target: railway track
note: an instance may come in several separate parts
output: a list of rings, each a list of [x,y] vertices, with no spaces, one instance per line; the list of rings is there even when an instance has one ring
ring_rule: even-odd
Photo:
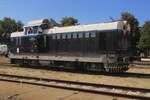
[[[143,73],[129,72],[125,72],[123,73],[103,73],[99,75],[103,75],[109,76],[120,77],[126,77],[137,78],[146,79],[150,79],[150,74]]]
[[[62,80],[54,79],[44,78],[34,77],[22,76],[16,75],[4,74],[0,74],[0,81],[15,82],[15,83],[28,84],[42,86],[58,88],[77,91],[83,92],[87,92],[97,94],[111,95],[112,96],[122,97],[135,99],[139,99],[150,100],[150,89],[137,88],[133,87],[118,86],[112,85],[98,84],[92,83],[80,82],[72,81]]]
[[[139,66],[144,66],[140,68],[150,68],[150,62],[148,61],[134,61],[130,64],[132,65]]]
[[[126,77],[141,78],[145,78],[149,79],[150,78],[150,74],[146,73],[141,73],[131,72],[117,73],[109,73],[103,72],[89,71],[77,71],[65,69],[61,68],[63,69],[57,68],[51,68],[52,69],[50,70],[59,71],[69,72],[76,73],[90,74],[95,75],[104,75],[108,76],[121,77]],[[11,66],[15,67],[19,67],[20,69],[20,67],[13,64],[0,64],[0,66],[13,67]],[[38,69],[47,69],[45,70],[49,69],[51,69],[47,67],[45,67],[39,68],[38,66]],[[37,69],[37,67],[26,67],[29,68]]]

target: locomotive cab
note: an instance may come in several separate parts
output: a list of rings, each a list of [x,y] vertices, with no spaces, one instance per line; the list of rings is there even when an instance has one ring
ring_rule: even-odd
[[[29,26],[31,27],[28,26],[26,27],[24,27],[24,34],[26,35],[37,34],[41,34],[43,31],[41,27],[39,26]]]
[[[45,42],[47,41],[47,36],[43,31],[50,28],[50,23],[48,19],[43,19],[45,20],[38,20],[29,22],[27,26],[24,26],[24,31],[22,32],[16,32],[11,35],[11,45],[12,43],[11,52],[14,53],[18,53],[16,54],[23,53],[31,53],[46,52],[48,50],[47,47],[49,45],[45,44],[49,42]],[[19,35],[21,36],[18,36]]]
[[[42,34],[43,32],[43,30],[51,28],[50,27],[50,21],[47,19],[42,20],[30,21],[27,26],[24,27],[24,33],[25,35],[36,34]]]
[[[31,35],[35,35],[33,34],[37,35],[35,37],[35,41],[33,41],[32,46],[33,44],[32,48],[36,50],[33,52],[44,53],[48,51],[48,44],[47,43],[48,39],[47,35],[44,34],[44,30],[51,28],[50,27],[50,23],[48,19],[44,19],[44,20],[33,21],[29,22],[27,27],[23,28],[25,29],[25,33],[24,31],[25,34],[30,36]]]

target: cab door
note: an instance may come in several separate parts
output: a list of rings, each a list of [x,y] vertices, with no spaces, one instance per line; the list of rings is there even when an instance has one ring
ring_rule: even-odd
[[[37,42],[38,52],[41,53],[45,53],[49,51],[49,41],[47,40],[49,40],[47,35],[38,35],[37,38]]]

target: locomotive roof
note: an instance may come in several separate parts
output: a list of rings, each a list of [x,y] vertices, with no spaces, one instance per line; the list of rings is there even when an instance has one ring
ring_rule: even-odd
[[[47,24],[49,24],[50,23],[48,19],[39,19],[41,20],[36,20],[30,21],[26,24],[28,25],[24,27],[26,27],[39,26],[46,23]]]
[[[76,32],[91,31],[102,31],[113,30],[118,29],[123,30],[123,28],[126,23],[126,21],[115,21],[117,22],[102,23],[93,24],[83,25],[70,26],[66,27],[55,27],[51,29],[45,30],[44,33],[52,34],[53,33],[61,33]]]
[[[114,30],[119,29],[117,30],[122,30],[124,29],[124,25],[128,25],[126,24],[127,22],[125,21],[114,21],[116,22],[101,23],[94,24],[82,25],[71,26],[65,27],[56,27],[49,29],[44,30],[43,32],[44,34],[48,34],[63,33],[76,32],[91,31],[101,31]],[[15,32],[11,34],[11,38],[12,37],[24,36],[25,35],[24,32]]]

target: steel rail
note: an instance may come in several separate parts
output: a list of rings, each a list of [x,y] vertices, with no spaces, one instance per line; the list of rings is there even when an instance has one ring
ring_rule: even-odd
[[[43,86],[50,87],[65,89],[70,90],[86,92],[98,94],[102,94],[114,96],[121,97],[123,97],[135,99],[139,99],[150,100],[150,95],[146,96],[148,95],[145,95],[150,93],[150,89],[139,88],[133,87],[129,87],[121,86],[111,85],[99,84],[93,83],[81,82],[71,81],[55,79],[44,78],[23,76],[14,75],[4,74],[0,74],[0,79],[1,81],[14,82],[28,84]],[[121,92],[115,92],[115,90],[119,91]],[[139,93],[140,94],[135,94],[135,93]],[[130,91],[130,95],[129,93]]]

